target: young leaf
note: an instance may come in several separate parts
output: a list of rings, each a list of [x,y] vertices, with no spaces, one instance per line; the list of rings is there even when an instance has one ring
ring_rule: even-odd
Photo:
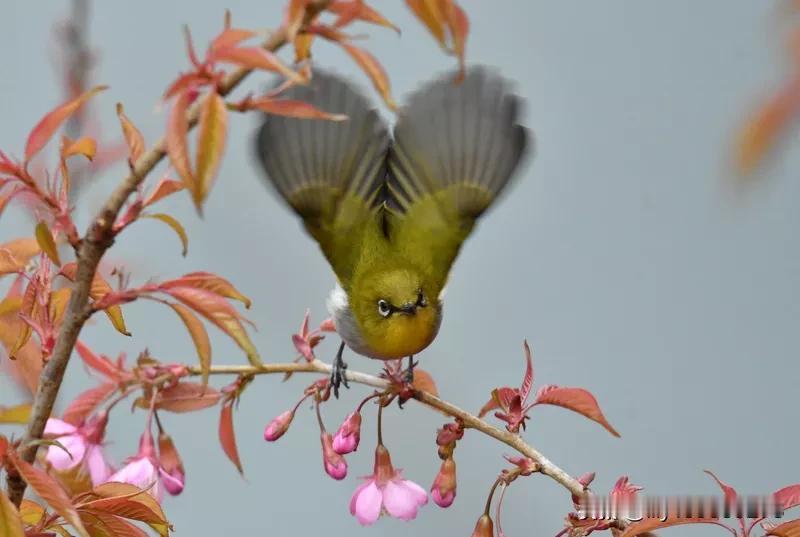
[[[269,114],[305,119],[322,119],[334,121],[339,121],[348,120],[347,116],[343,114],[331,113],[323,111],[308,103],[303,101],[286,99],[279,99],[267,97],[258,99],[251,99],[246,104],[246,110],[256,109]]]
[[[406,0],[406,4],[416,16],[429,30],[441,47],[446,47],[445,23],[444,16],[439,4],[439,0]]]
[[[237,46],[238,44],[255,36],[257,34],[252,31],[236,28],[226,28],[211,42],[210,49],[213,56],[221,49]]]
[[[44,221],[40,221],[36,226],[35,231],[35,236],[40,248],[50,259],[56,266],[60,266],[61,264],[56,245],[51,232],[48,226]]]
[[[519,391],[522,401],[526,400],[530,392],[533,382],[533,373],[532,353],[526,339],[524,342],[524,349],[526,360],[526,371]]]
[[[305,79],[295,71],[281,62],[277,56],[270,52],[259,47],[226,47],[215,51],[213,57],[215,60],[228,63],[232,63],[244,68],[261,70],[279,73],[293,82],[299,84],[305,83]]]
[[[727,527],[722,524],[715,518],[681,518],[674,516],[666,519],[656,518],[645,518],[631,524],[621,533],[620,537],[634,537],[642,535],[654,535],[651,533],[655,530],[682,525],[695,524],[712,524]]]
[[[782,488],[774,493],[775,501],[785,510],[795,507],[800,505],[800,483]]]
[[[359,20],[382,26],[393,29],[399,34],[401,30],[378,12],[370,7],[362,0],[336,0],[327,6],[327,10],[338,15],[334,28],[339,28],[344,26],[355,20]]]
[[[82,523],[75,508],[67,494],[58,482],[46,473],[24,461],[13,451],[8,451],[7,456],[22,477],[39,497],[44,500],[75,529],[75,531],[83,537],[91,537]]]
[[[178,174],[184,185],[195,197],[198,186],[191,168],[187,139],[188,131],[188,121],[186,114],[193,97],[190,91],[184,90],[178,96],[171,110],[167,126],[166,139],[167,152],[172,166]]]
[[[22,239],[17,239],[1,244],[0,245],[0,275],[19,272],[24,269],[28,262],[32,257],[40,252],[40,248],[38,242],[35,238],[24,238]]]
[[[116,365],[106,357],[95,353],[79,339],[76,343],[76,349],[79,355],[85,364],[92,369],[100,373],[109,379],[114,381],[119,380],[120,372]]]
[[[220,393],[212,387],[190,382],[180,382],[174,386],[160,392],[156,400],[156,408],[167,411],[178,413],[182,413],[200,410],[216,405],[219,401],[221,397]]]
[[[178,220],[167,214],[158,213],[154,214],[143,214],[142,217],[155,219],[161,221],[170,227],[180,238],[182,246],[182,255],[184,258],[187,254],[188,248],[188,237],[184,228]]]
[[[453,43],[453,51],[458,58],[460,69],[459,79],[463,79],[465,68],[465,57],[466,41],[469,30],[469,21],[465,11],[452,0],[450,0],[445,8],[446,12],[446,21]]]
[[[175,287],[191,287],[205,290],[220,296],[240,301],[249,309],[251,305],[251,300],[246,296],[241,293],[227,280],[215,274],[203,271],[196,271],[184,275],[177,279],[168,281],[161,284],[161,289],[169,289]]]
[[[25,188],[18,186],[14,187],[6,190],[4,193],[0,194],[0,214],[1,216],[5,208],[12,199],[18,194],[24,191]]]
[[[72,100],[64,104],[53,110],[43,117],[30,133],[26,143],[25,154],[25,161],[29,162],[33,156],[41,150],[61,125],[87,101],[96,94],[106,89],[108,86],[97,86]]]
[[[116,383],[104,383],[84,391],[75,398],[69,405],[63,414],[63,420],[68,423],[78,426],[104,401],[113,393],[116,391],[117,387]]]
[[[219,425],[219,438],[221,446],[226,455],[235,466],[241,475],[243,475],[243,470],[238,451],[233,424],[233,419],[232,415],[233,407],[233,401],[229,401],[222,405],[221,409]]]
[[[297,35],[302,26],[308,1],[309,0],[289,0],[282,26],[285,30],[287,38],[287,41],[292,41]]]
[[[224,150],[227,132],[227,109],[224,99],[215,92],[209,92],[201,108],[198,130],[198,137],[195,186],[193,193],[194,201],[198,211],[202,212],[202,204],[209,193],[219,167]]]
[[[160,181],[149,195],[143,200],[143,209],[168,196],[183,189],[184,186],[181,182],[165,178]]]
[[[87,160],[91,161],[94,159],[97,149],[96,141],[92,138],[87,136],[74,141],[64,138],[64,144],[61,151],[61,155],[64,160],[72,156],[79,155],[84,156]]]
[[[720,480],[712,471],[706,469],[704,472],[714,479],[714,480],[722,490],[724,494],[725,500],[728,505],[733,506],[737,503],[738,495],[734,488]]]
[[[30,420],[31,407],[31,403],[26,403],[8,407],[0,406],[0,423],[11,424],[25,424]]]
[[[373,55],[365,50],[346,42],[339,43],[369,77],[376,89],[380,94],[389,108],[394,111],[397,107],[391,93],[390,82],[384,69]]]
[[[211,364],[211,346],[208,334],[203,324],[198,317],[193,314],[189,308],[181,304],[169,302],[169,305],[179,316],[184,323],[195,345],[202,370],[202,385],[208,384],[208,377]]]
[[[103,310],[116,330],[124,335],[128,336],[132,335],[127,330],[120,305],[113,305]],[[90,292],[90,297],[95,301],[101,300],[104,296],[112,292],[112,288],[103,278],[99,273],[95,273]],[[77,264],[73,262],[63,266],[60,273],[68,279],[74,282],[77,274]]]
[[[800,537],[800,519],[796,519],[779,525],[776,527],[770,530],[765,534],[766,536],[783,537]]]
[[[82,511],[87,511],[95,513],[105,513],[158,526],[167,527],[168,523],[161,507],[153,497],[135,486],[126,483],[108,482],[93,488],[87,500],[78,504],[77,508]]]
[[[262,363],[258,353],[239,319],[238,313],[220,296],[202,289],[187,287],[176,287],[163,290],[209,320],[231,337],[246,354],[251,365],[258,365]]]
[[[534,404],[546,404],[560,406],[578,413],[600,424],[614,436],[619,437],[619,433],[608,422],[600,409],[596,399],[591,393],[584,389],[580,388],[559,387],[552,385],[545,385],[540,388],[537,394]]]
[[[49,310],[48,314],[50,319],[54,326],[60,325],[71,295],[71,289],[67,287],[64,287],[51,292],[49,302]]]
[[[417,390],[426,392],[430,394],[438,397],[438,390],[435,382],[432,376],[428,372],[418,368],[414,368],[413,388]]]
[[[145,146],[144,138],[140,132],[133,124],[124,113],[124,109],[122,103],[117,103],[116,110],[128,149],[129,161],[131,164],[135,164],[144,152]]]
[[[38,305],[37,296],[37,287],[33,282],[29,282],[25,289],[19,311],[20,319],[26,318],[31,319],[35,318],[35,309]],[[21,329],[18,332],[16,342],[9,352],[10,357],[16,357],[17,352],[23,348],[28,342],[31,336],[32,328],[29,323],[23,321]]]
[[[80,516],[86,527],[93,537],[147,537],[147,533],[129,522],[119,517],[103,512],[80,511]]]
[[[22,521],[19,513],[14,505],[2,490],[0,490],[0,536],[5,537],[24,537],[25,533]]]

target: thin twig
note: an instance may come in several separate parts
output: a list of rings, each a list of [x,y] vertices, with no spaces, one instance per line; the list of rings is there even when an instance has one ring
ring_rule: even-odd
[[[481,432],[503,443],[539,464],[540,472],[548,476],[563,486],[574,495],[579,496],[585,492],[583,485],[529,444],[519,435],[497,428],[484,420],[430,393],[418,391],[414,398],[420,403],[459,420],[467,427]],[[237,375],[249,374],[253,375],[291,373],[313,373],[330,375],[331,365],[316,359],[312,362],[290,363],[274,363],[257,366],[243,365],[229,365],[211,366],[209,373],[213,375],[222,375],[226,374]],[[385,390],[390,385],[388,381],[379,377],[357,371],[347,370],[346,375],[349,381]],[[198,366],[191,366],[188,371],[193,375],[202,375],[202,369]]]
[[[88,302],[91,285],[101,258],[114,241],[113,225],[125,202],[166,155],[166,141],[163,137],[137,161],[132,171],[113,192],[91,224],[77,249],[77,274],[65,315],[52,355],[42,371],[29,422],[21,445],[20,454],[23,460],[30,463],[34,462],[39,445],[33,442],[41,438],[46,423],[51,414],[67,365],[80,332],[91,313]],[[20,505],[27,484],[16,473],[7,475],[8,496],[16,506]],[[239,68],[226,75],[219,87],[219,93],[224,96],[234,89],[252,70]],[[266,50],[275,51],[285,43],[284,31],[278,29],[262,45]],[[190,130],[197,124],[201,103],[195,103],[187,112]]]

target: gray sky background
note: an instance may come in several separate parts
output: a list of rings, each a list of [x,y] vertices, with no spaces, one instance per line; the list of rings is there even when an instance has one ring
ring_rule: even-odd
[[[486,217],[463,251],[452,273],[441,334],[419,360],[437,380],[443,397],[476,412],[494,386],[519,383],[523,369],[522,338],[533,345],[537,385],[548,383],[589,388],[623,438],[615,439],[595,423],[559,408],[536,408],[525,437],[571,474],[598,471],[595,489],[603,492],[623,473],[652,494],[717,494],[716,485],[701,471],[707,467],[745,493],[766,493],[800,480],[796,400],[800,264],[797,243],[800,154],[794,132],[775,159],[762,169],[760,186],[741,196],[731,195],[731,141],[745,114],[782,80],[788,69],[781,3],[737,0],[487,2],[463,1],[471,19],[468,62],[493,64],[514,80],[527,102],[526,124],[534,131],[538,151],[510,195]],[[218,535],[225,531],[279,535],[470,535],[490,484],[510,450],[469,432],[457,450],[459,495],[453,507],[442,511],[431,502],[411,525],[384,517],[372,529],[362,529],[346,510],[357,476],[371,473],[374,415],[366,416],[361,450],[350,458],[348,479],[335,483],[322,473],[316,422],[310,409],[303,406],[290,432],[274,445],[262,441],[263,425],[295,401],[309,377],[281,384],[278,378],[261,378],[246,392],[235,422],[247,479],[240,479],[217,445],[217,411],[163,417],[184,458],[188,474],[186,493],[164,503],[178,535]],[[264,187],[250,152],[255,117],[232,117],[228,150],[204,220],[197,219],[185,194],[166,201],[161,208],[184,221],[190,236],[189,257],[182,259],[177,239],[154,221],[135,224],[107,256],[132,268],[136,282],[206,269],[226,276],[255,301],[250,316],[260,329],[253,337],[265,360],[283,361],[294,356],[290,339],[307,307],[318,322],[334,278],[314,244],[303,235],[297,221]],[[112,106],[120,100],[151,143],[164,131],[165,110],[156,105],[167,83],[186,65],[180,29],[187,22],[201,46],[221,28],[224,7],[230,8],[236,25],[262,29],[277,25],[283,2],[149,2],[97,2],[92,11],[91,40],[101,53],[96,79],[112,88],[93,102],[108,140],[119,136]],[[51,25],[69,11],[67,1],[5,3],[0,60],[0,148],[20,156],[28,129],[63,97],[52,67]],[[399,2],[377,1],[373,3],[404,30],[401,39],[389,30],[368,28],[371,49],[387,68],[397,97],[453,64]],[[124,307],[133,338],[120,337],[99,317],[81,337],[100,353],[135,355],[146,346],[159,359],[195,361],[192,343],[174,314],[148,302]],[[393,407],[386,416],[386,439],[396,464],[427,489],[439,467],[433,438],[442,418],[411,403],[403,413]],[[506,496],[504,527],[508,536],[555,534],[570,506],[567,493],[546,478],[537,476],[516,482]],[[117,462],[134,453],[145,416],[119,407],[111,423],[109,450]],[[86,191],[78,211],[81,229],[125,171],[118,165]],[[321,42],[315,51],[318,64],[352,75],[369,91],[371,86],[341,51]],[[331,430],[367,391],[357,386],[323,410]],[[33,225],[13,209],[2,217],[0,242],[32,232]],[[218,332],[212,332],[215,363],[243,363],[244,357]],[[69,397],[89,385],[80,364],[72,363],[63,392]],[[377,373],[378,364],[350,354],[351,368]],[[680,528],[663,534],[712,535],[720,528]],[[332,337],[320,347],[320,357],[332,358],[336,344]],[[0,378],[3,404],[13,402],[9,383]]]

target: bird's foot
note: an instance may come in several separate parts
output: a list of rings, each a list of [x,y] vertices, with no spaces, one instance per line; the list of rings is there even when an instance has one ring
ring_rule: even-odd
[[[414,368],[419,363],[414,361],[413,356],[408,356],[408,367],[405,372],[405,383],[413,386],[414,378]]]
[[[330,379],[330,383],[333,389],[334,396],[338,399],[339,395],[339,387],[343,384],[345,388],[349,389],[346,373],[348,367],[342,357],[345,344],[346,343],[342,342],[337,353],[332,365]]]
[[[402,376],[403,381],[398,396],[398,407],[402,409],[405,402],[414,397],[416,391],[413,384],[414,380],[414,367],[418,364],[413,360],[413,356],[408,356],[408,367],[405,371]]]

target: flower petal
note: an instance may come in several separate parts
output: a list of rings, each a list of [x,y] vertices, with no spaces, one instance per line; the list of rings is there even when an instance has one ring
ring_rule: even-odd
[[[143,489],[147,488],[154,485],[147,491],[160,503],[162,494],[158,481],[158,470],[151,460],[147,457],[136,457],[118,471],[109,477],[108,481],[128,483]]]
[[[383,498],[385,507],[388,513],[392,516],[407,521],[415,518],[419,507],[427,502],[427,493],[420,487],[411,481],[405,480],[399,481],[389,481],[384,490]]]
[[[75,467],[81,463],[84,457],[87,446],[86,441],[80,434],[72,434],[59,437],[58,440],[61,444],[69,453],[60,447],[55,445],[49,446],[46,456],[46,460],[57,470],[68,470]]]
[[[101,447],[97,445],[90,445],[86,453],[85,463],[90,475],[92,483],[95,486],[102,484],[107,480],[111,472],[111,470],[105,458]]]
[[[46,423],[44,434],[49,435],[58,435],[58,436],[74,434],[77,429],[75,426],[66,422],[56,418],[49,418]]]
[[[354,513],[358,521],[362,525],[370,525],[377,521],[380,515],[383,497],[383,493],[377,486],[373,480],[366,483],[366,486],[362,486],[357,489],[357,496],[354,494],[355,503],[354,508]]]

